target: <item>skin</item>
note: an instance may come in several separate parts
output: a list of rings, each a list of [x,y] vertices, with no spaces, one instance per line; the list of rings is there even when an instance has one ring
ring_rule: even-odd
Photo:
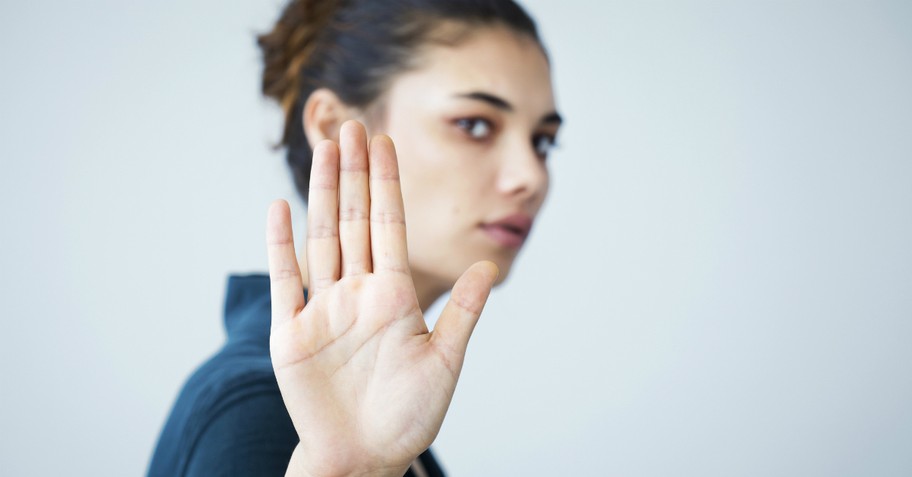
[[[549,179],[546,158],[538,153],[533,140],[553,141],[560,123],[543,121],[555,112],[549,65],[539,46],[532,40],[503,28],[482,30],[457,47],[434,47],[427,56],[427,63],[420,69],[403,75],[393,84],[385,99],[389,113],[384,132],[394,138],[399,156],[407,218],[409,251],[413,276],[419,285],[419,299],[424,309],[451,288],[457,277],[473,263],[480,260],[491,260],[501,269],[501,281],[506,277],[520,249],[500,246],[485,235],[478,226],[518,212],[534,218],[541,209],[548,191]],[[466,97],[470,93],[481,93],[503,100],[509,107],[509,111],[481,99]],[[480,137],[472,137],[474,132],[490,131]]]
[[[288,204],[279,200],[270,207],[266,226],[272,299],[271,356],[282,396],[300,439],[289,466],[288,476],[403,475],[411,462],[432,443],[439,430],[453,394],[470,337],[490,291],[511,266],[519,249],[493,241],[479,226],[515,212],[535,216],[547,193],[548,176],[544,156],[536,151],[542,137],[556,134],[550,75],[545,57],[535,43],[502,28],[481,29],[456,46],[425,48],[421,67],[397,77],[383,99],[384,120],[378,129],[387,132],[368,141],[364,126],[348,119],[363,114],[340,103],[330,91],[316,91],[305,108],[306,134],[315,142],[304,267],[296,256]],[[452,294],[433,331],[428,331],[422,311],[451,287]],[[494,105],[491,100],[463,95],[480,91],[509,105]],[[302,291],[306,282],[310,293],[306,303]]]

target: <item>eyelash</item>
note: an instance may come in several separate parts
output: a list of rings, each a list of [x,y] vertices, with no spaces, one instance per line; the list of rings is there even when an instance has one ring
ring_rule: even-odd
[[[556,137],[548,134],[541,134],[533,136],[532,143],[534,149],[537,155],[543,159],[547,158],[548,154],[557,146]],[[547,140],[547,145],[545,150],[543,152],[540,148],[540,141]]]
[[[465,133],[470,139],[478,141],[483,141],[487,139],[492,135],[495,128],[492,121],[478,117],[470,117],[468,118],[461,118],[454,121],[455,125]],[[533,136],[532,141],[532,146],[537,155],[543,159],[546,159],[550,151],[557,146],[555,136],[548,134],[538,134]],[[479,137],[474,135],[473,132],[480,123],[486,125],[486,133]],[[547,140],[546,150],[542,150],[541,140]]]
[[[494,127],[492,122],[483,118],[472,117],[468,118],[460,118],[455,121],[456,126],[461,129],[471,138],[475,140],[484,140],[492,134]],[[477,137],[473,135],[473,131],[478,124],[486,124],[487,128],[487,133],[482,137]]]

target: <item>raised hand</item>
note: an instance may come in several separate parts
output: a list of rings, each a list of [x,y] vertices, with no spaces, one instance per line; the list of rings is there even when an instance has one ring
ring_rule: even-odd
[[[409,268],[403,205],[395,149],[387,136],[376,136],[368,143],[363,126],[351,120],[342,126],[339,145],[326,139],[315,147],[308,208],[307,264],[309,284],[307,301],[296,257],[288,205],[283,201],[273,202],[268,215],[267,237],[272,303],[271,356],[280,390],[300,439],[289,466],[288,475],[403,475],[411,462],[430,445],[438,433],[455,388],[469,339],[498,273],[492,262],[479,262],[470,267],[457,282],[433,332],[429,332],[420,309]]]

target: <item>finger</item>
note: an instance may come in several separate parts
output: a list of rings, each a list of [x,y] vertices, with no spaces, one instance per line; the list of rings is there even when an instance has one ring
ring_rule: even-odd
[[[324,140],[317,144],[314,150],[312,170],[309,188],[307,242],[306,248],[309,283],[308,295],[312,298],[339,280],[340,256],[338,222],[338,206],[339,152],[335,143],[329,140]]]
[[[370,237],[374,271],[394,271],[404,273],[409,273],[404,210],[396,154],[391,138],[384,136],[376,136],[371,141],[369,147],[370,199]]]
[[[469,268],[458,280],[454,286],[451,295],[440,316],[431,335],[431,343],[435,345],[444,358],[452,373],[456,376],[460,373],[468,343],[499,272],[497,267],[494,263],[485,261],[476,263]]]
[[[339,236],[342,260],[342,276],[363,274],[371,271],[370,231],[369,224],[370,196],[368,178],[367,141],[365,128],[356,121],[348,121],[342,125],[340,133],[339,222]]]
[[[273,324],[282,319],[288,319],[296,315],[305,305],[302,281],[295,251],[289,205],[283,200],[277,200],[270,205],[267,218],[267,248],[273,320]]]

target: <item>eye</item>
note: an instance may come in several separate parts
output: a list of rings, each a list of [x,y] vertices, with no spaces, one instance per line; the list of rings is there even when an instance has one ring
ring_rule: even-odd
[[[485,119],[479,118],[464,118],[456,120],[456,126],[463,130],[468,135],[472,138],[478,140],[484,140],[492,134],[493,126],[491,122]]]
[[[539,156],[543,158],[547,157],[550,151],[556,147],[556,138],[553,136],[545,134],[541,134],[533,137],[532,141],[534,149]]]

